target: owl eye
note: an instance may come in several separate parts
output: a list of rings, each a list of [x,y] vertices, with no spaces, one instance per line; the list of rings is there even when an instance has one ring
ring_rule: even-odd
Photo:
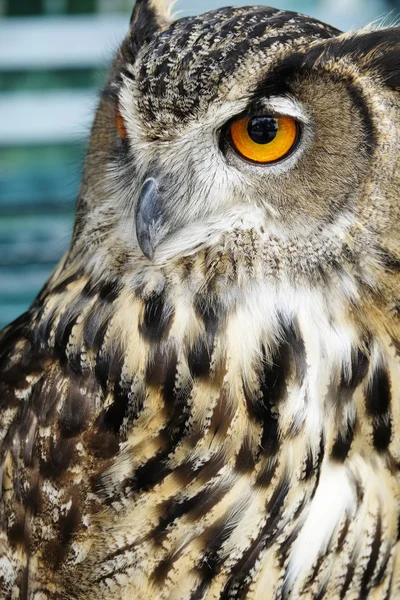
[[[122,139],[126,139],[127,137],[127,132],[123,117],[122,117],[118,105],[115,109],[114,119],[115,123],[116,130],[119,135]]]
[[[232,123],[230,129],[230,135],[233,147],[241,156],[250,161],[261,164],[265,164],[277,162],[287,156],[294,147],[298,138],[299,130],[297,122],[291,117],[256,116],[251,118],[245,117],[237,120]]]

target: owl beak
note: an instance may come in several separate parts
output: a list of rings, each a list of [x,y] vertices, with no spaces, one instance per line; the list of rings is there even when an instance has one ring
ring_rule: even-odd
[[[161,205],[159,187],[155,178],[147,178],[144,183],[137,203],[135,216],[136,224],[136,234],[139,247],[146,258],[152,262],[156,248],[160,240],[160,236],[164,221],[164,212]]]

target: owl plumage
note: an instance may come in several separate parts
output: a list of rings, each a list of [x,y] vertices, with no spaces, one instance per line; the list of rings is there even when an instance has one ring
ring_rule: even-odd
[[[160,0],[137,0],[128,34],[117,54],[94,123],[80,191],[71,247],[28,312],[4,330],[0,338],[0,423],[2,491],[0,506],[0,591],[5,600],[304,600],[394,600],[400,597],[400,244],[400,60],[400,28],[368,29],[345,34],[306,16],[264,7],[226,8],[175,21]],[[289,153],[267,164],[246,159],[235,147],[232,124],[255,116],[282,117],[296,123],[297,137]]]

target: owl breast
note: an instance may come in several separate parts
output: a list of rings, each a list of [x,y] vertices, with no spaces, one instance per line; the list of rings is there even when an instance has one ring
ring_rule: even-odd
[[[113,318],[107,321],[106,310],[97,325],[107,332],[96,357],[88,358],[110,392],[105,402],[102,425],[117,431],[124,440],[117,455],[95,477],[94,489],[106,507],[99,515],[91,514],[91,546],[75,541],[75,572],[83,574],[70,584],[81,598],[159,597],[164,598],[315,598],[324,591],[327,598],[362,597],[371,589],[383,600],[396,567],[398,487],[392,472],[397,450],[392,431],[394,404],[390,382],[398,377],[399,367],[395,349],[389,341],[375,339],[350,316],[332,288],[331,295],[306,286],[260,281],[234,289],[211,304],[206,301],[219,286],[216,280],[206,292],[194,287],[197,263],[177,269],[162,289],[135,292],[124,290],[112,302]],[[71,358],[93,321],[90,313],[74,330]],[[117,350],[109,341],[117,337],[123,341]],[[115,370],[116,353],[120,368]],[[185,275],[188,286],[181,286]]]

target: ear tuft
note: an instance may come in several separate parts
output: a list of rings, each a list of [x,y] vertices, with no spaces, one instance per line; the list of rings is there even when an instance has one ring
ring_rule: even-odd
[[[335,53],[337,58],[350,54],[355,60],[359,66],[360,71],[371,74],[375,73],[381,80],[386,85],[397,90],[400,89],[400,27],[390,27],[386,28],[373,30],[366,28],[360,32],[353,35],[344,34],[340,48],[340,51]]]
[[[131,50],[132,55],[135,56],[140,48],[144,45],[149,42],[150,38],[157,33],[166,29],[173,20],[172,11],[174,0],[137,0],[133,10],[130,23],[130,30],[129,34]]]
[[[150,3],[152,5],[153,9],[160,19],[160,23],[164,23],[164,26],[167,26],[174,20],[172,12],[173,8],[176,3],[176,0],[151,0]]]
[[[400,27],[386,29],[386,38],[381,45],[376,48],[375,52],[371,52],[367,65],[375,69],[387,86],[400,92]]]
[[[174,2],[169,0],[137,0],[133,10],[130,23],[130,36],[132,44],[132,49],[136,51],[151,38],[154,34],[167,28],[173,20],[172,13],[172,9]]]

